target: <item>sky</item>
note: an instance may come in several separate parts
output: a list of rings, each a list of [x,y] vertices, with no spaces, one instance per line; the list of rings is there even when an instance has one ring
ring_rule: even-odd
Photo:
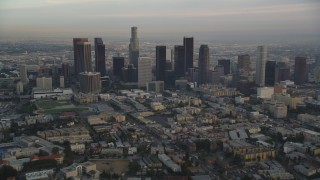
[[[219,39],[250,39],[259,41],[265,39],[286,39],[297,38],[312,39],[320,37],[320,0],[0,0],[0,39],[15,37],[27,38],[56,37],[96,37],[119,38],[130,38],[130,26],[137,26],[140,38],[148,38],[169,39],[176,38],[181,39],[182,36],[193,36],[200,39],[208,39],[212,40]]]

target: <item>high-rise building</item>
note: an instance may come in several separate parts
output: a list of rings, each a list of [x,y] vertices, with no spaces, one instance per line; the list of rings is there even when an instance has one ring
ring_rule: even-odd
[[[27,71],[27,65],[20,65],[19,69],[20,71],[20,79],[24,84],[28,82]]]
[[[152,82],[148,82],[147,85],[147,91],[152,91],[158,93],[162,92],[163,90],[164,92],[164,81],[150,81]]]
[[[77,59],[78,57],[77,64],[77,71],[76,71],[78,74],[82,72],[91,72],[93,71],[92,67],[91,54],[91,43],[89,42],[79,42],[76,44],[77,54]]]
[[[147,57],[140,57],[138,61],[138,86],[141,87],[146,87],[147,83],[152,81],[152,72],[151,63],[152,59]]]
[[[46,89],[50,89],[51,91],[52,87],[52,78],[50,77],[37,77],[36,82],[37,88]]]
[[[165,77],[166,65],[166,46],[156,46],[156,80],[160,81],[164,81]]]
[[[101,76],[105,76],[106,74],[106,70],[105,53],[105,44],[104,46],[102,38],[96,38],[94,39],[95,47],[95,70],[96,72],[100,72]]]
[[[204,84],[208,83],[209,73],[209,66],[210,58],[209,49],[208,45],[201,45],[199,51],[199,58],[198,65],[199,69],[198,73],[199,81],[198,83],[200,84]]]
[[[294,75],[294,80],[295,84],[300,85],[306,82],[307,78],[307,70],[306,57],[297,57],[295,58]]]
[[[265,86],[265,69],[267,58],[267,47],[265,46],[259,46],[257,49],[258,53],[257,51],[256,69],[256,77],[255,81],[256,85],[261,87],[264,86]]]
[[[247,71],[251,70],[250,69],[251,63],[250,58],[251,57],[247,54],[243,55],[239,55],[238,58],[238,62],[237,66],[238,70],[242,70],[240,69]]]
[[[276,74],[279,74],[276,71],[276,61],[268,61],[266,62],[265,77],[265,84],[268,86],[274,86],[275,83],[277,78],[276,79]]]
[[[138,67],[139,51],[139,39],[137,33],[137,27],[131,27],[131,35],[129,47],[129,56],[130,64],[132,64],[136,67]]]
[[[276,68],[276,72],[277,70],[276,74],[277,74],[276,78],[277,82],[288,80],[290,80],[290,67],[288,63],[282,62],[278,62]]]
[[[175,76],[178,77],[184,77],[185,75],[186,70],[185,57],[184,46],[183,46],[178,45],[174,46],[174,68]]]
[[[65,87],[65,83],[64,76],[60,76],[59,81],[60,79],[59,83],[60,81],[60,88],[64,88]]]
[[[136,66],[135,68],[133,64],[129,64],[128,67],[128,82],[135,82],[139,81],[137,79],[137,72],[138,74],[137,70]]]
[[[74,58],[74,69],[75,75],[78,75],[79,71],[78,73],[78,69],[81,69],[77,66],[79,66],[78,64],[79,60],[78,56],[79,52],[78,54],[77,44],[81,42],[88,42],[88,38],[73,38],[73,42]]]
[[[93,93],[93,94],[101,92],[101,84],[100,77],[101,77],[99,72],[83,72],[79,74],[80,90],[83,93]]]
[[[71,74],[71,70],[69,64],[70,63],[65,62],[63,63],[62,64],[62,73],[61,73],[64,77],[65,79],[69,78],[69,77]]]
[[[119,76],[119,77],[121,76],[122,68],[124,67],[124,63],[125,61],[124,57],[113,57],[113,75],[115,76]]]
[[[230,74],[231,72],[231,63],[229,59],[222,59],[218,60],[218,65],[225,67],[224,68],[224,75]]]
[[[208,74],[209,74],[208,82],[212,83],[213,84],[219,84],[220,82],[221,75],[222,77],[224,74],[224,68],[223,66],[219,66],[219,65],[215,67],[213,71],[211,69]]]
[[[192,37],[184,37],[183,43],[185,56],[184,55],[185,61],[185,70],[184,70],[186,73],[189,68],[193,68],[193,58],[194,42],[194,38]]]
[[[23,93],[24,92],[24,88],[23,83],[24,82],[21,81],[17,82],[16,87],[16,93],[19,95]]]
[[[167,59],[166,65],[166,69],[169,70],[174,70],[174,66],[173,55],[173,50],[171,49],[167,49],[166,52],[166,61]]]
[[[128,66],[127,67],[123,67],[122,70],[122,72],[121,77],[122,81],[127,82],[137,82],[137,70],[134,66],[133,64],[128,64]]]

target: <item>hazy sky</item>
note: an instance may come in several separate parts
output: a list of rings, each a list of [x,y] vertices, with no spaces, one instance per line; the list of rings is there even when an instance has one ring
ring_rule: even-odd
[[[15,36],[28,38],[43,37],[69,37],[84,36],[121,37],[126,38],[130,36],[130,26],[138,26],[139,36],[146,37],[161,37],[166,38],[178,36],[180,38],[185,35],[190,35],[204,39],[209,38],[233,38],[268,37],[272,38],[285,37],[320,37],[320,0],[284,0],[0,0],[0,39]]]

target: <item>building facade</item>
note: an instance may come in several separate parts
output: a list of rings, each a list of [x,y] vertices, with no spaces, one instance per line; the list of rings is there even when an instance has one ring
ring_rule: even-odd
[[[73,43],[74,59],[74,67],[75,75],[78,75],[79,71],[78,73],[79,68],[80,70],[79,65],[79,56],[78,58],[79,53],[78,51],[77,44],[81,42],[88,42],[88,38],[73,38]]]
[[[93,93],[91,94],[99,93],[101,91],[101,87],[100,74],[99,72],[84,72],[79,74],[80,87],[80,91],[83,93]]]
[[[141,87],[146,87],[148,82],[151,82],[152,80],[151,60],[153,59],[146,57],[140,57],[138,63],[138,86]]]
[[[129,47],[129,58],[130,64],[132,64],[136,67],[138,67],[139,51],[139,40],[137,32],[137,27],[131,27],[131,35]]]
[[[209,66],[210,58],[209,49],[208,45],[201,45],[199,51],[199,58],[198,65],[199,69],[198,74],[199,79],[198,82],[200,84],[204,84],[208,83],[209,73]]]
[[[106,74],[106,70],[105,53],[105,44],[104,46],[102,38],[96,38],[94,39],[95,47],[95,70],[96,72],[100,72],[101,76],[105,76]]]
[[[265,46],[259,46],[257,50],[256,70],[256,77],[255,81],[256,85],[261,87],[265,86],[265,69],[267,58],[267,47]]]
[[[306,82],[307,78],[307,70],[306,57],[297,57],[295,58],[294,75],[294,80],[295,84],[300,85]]]
[[[166,46],[156,46],[156,80],[160,81],[164,81],[165,77],[166,65]]]

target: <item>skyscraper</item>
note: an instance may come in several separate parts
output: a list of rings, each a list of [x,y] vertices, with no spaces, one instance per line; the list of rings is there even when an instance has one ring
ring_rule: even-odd
[[[102,38],[96,38],[94,39],[95,47],[95,70],[96,72],[100,72],[101,76],[105,76],[106,74],[106,70],[105,53],[105,44],[104,46]]]
[[[219,66],[223,66],[224,68],[224,75],[230,74],[231,72],[231,63],[229,59],[220,59],[219,61],[218,59],[218,64]]]
[[[24,84],[28,82],[27,71],[27,65],[23,64],[25,65],[20,65],[19,69],[20,71],[20,79]]]
[[[100,74],[99,72],[83,72],[79,74],[80,90],[83,93],[99,93],[101,91],[101,87]]]
[[[131,27],[131,35],[129,47],[129,56],[130,64],[132,64],[136,67],[138,67],[139,51],[139,41],[137,33],[137,27]]]
[[[92,68],[91,53],[91,43],[89,42],[80,42],[76,44],[77,56],[78,60],[77,61],[77,71],[76,71],[78,74],[82,72],[92,72]]]
[[[62,74],[66,80],[68,77],[69,79],[70,73],[71,75],[70,70],[71,72],[70,68],[69,63],[65,62],[63,63],[62,64]]]
[[[59,80],[60,84],[60,88],[64,88],[65,87],[65,83],[64,76],[60,76]]]
[[[51,91],[52,87],[52,78],[50,77],[37,77],[36,82],[37,88],[46,89],[50,89]]]
[[[306,82],[307,78],[307,70],[306,57],[297,57],[295,58],[294,75],[294,80],[295,84],[300,85]]]
[[[289,64],[288,64],[284,62],[278,62],[276,68],[277,77],[275,78],[277,78],[276,81],[278,82],[288,80],[290,79],[290,68]]]
[[[249,71],[250,69],[250,64],[251,64],[250,60],[250,56],[247,54],[243,55],[239,55],[238,58],[238,62],[237,66],[238,70],[244,69],[242,70]]]
[[[174,68],[175,76],[178,77],[184,77],[185,75],[186,70],[185,66],[186,68],[185,59],[185,55],[184,46],[177,45],[175,46],[174,47]]]
[[[152,73],[151,62],[151,58],[145,57],[140,57],[138,63],[138,86],[141,87],[146,87],[148,82],[151,82],[152,80]]]
[[[209,73],[209,66],[210,58],[209,49],[208,45],[201,45],[199,51],[199,59],[198,63],[199,71],[198,75],[199,79],[199,84],[204,84],[208,83]]]
[[[194,38],[192,37],[184,37],[183,43],[185,56],[184,55],[185,61],[185,70],[184,70],[186,73],[189,68],[193,68],[193,56],[194,42]]]
[[[268,86],[274,86],[274,85],[276,81],[276,61],[268,61],[266,62],[265,75],[265,84]]]
[[[115,76],[119,76],[120,78],[122,70],[122,69],[124,66],[124,61],[125,61],[124,57],[113,57],[113,75]]]
[[[79,71],[78,73],[78,69],[81,69],[78,66],[79,59],[78,56],[78,52],[77,47],[76,47],[78,43],[83,42],[88,42],[88,38],[73,38],[73,42],[74,58],[74,67],[75,75],[78,75]]]
[[[165,77],[166,63],[166,46],[156,46],[156,80],[160,81],[164,81]]]
[[[265,69],[267,58],[267,47],[265,46],[259,46],[257,49],[258,53],[257,51],[256,69],[256,77],[255,81],[256,85],[261,87],[265,86]]]

